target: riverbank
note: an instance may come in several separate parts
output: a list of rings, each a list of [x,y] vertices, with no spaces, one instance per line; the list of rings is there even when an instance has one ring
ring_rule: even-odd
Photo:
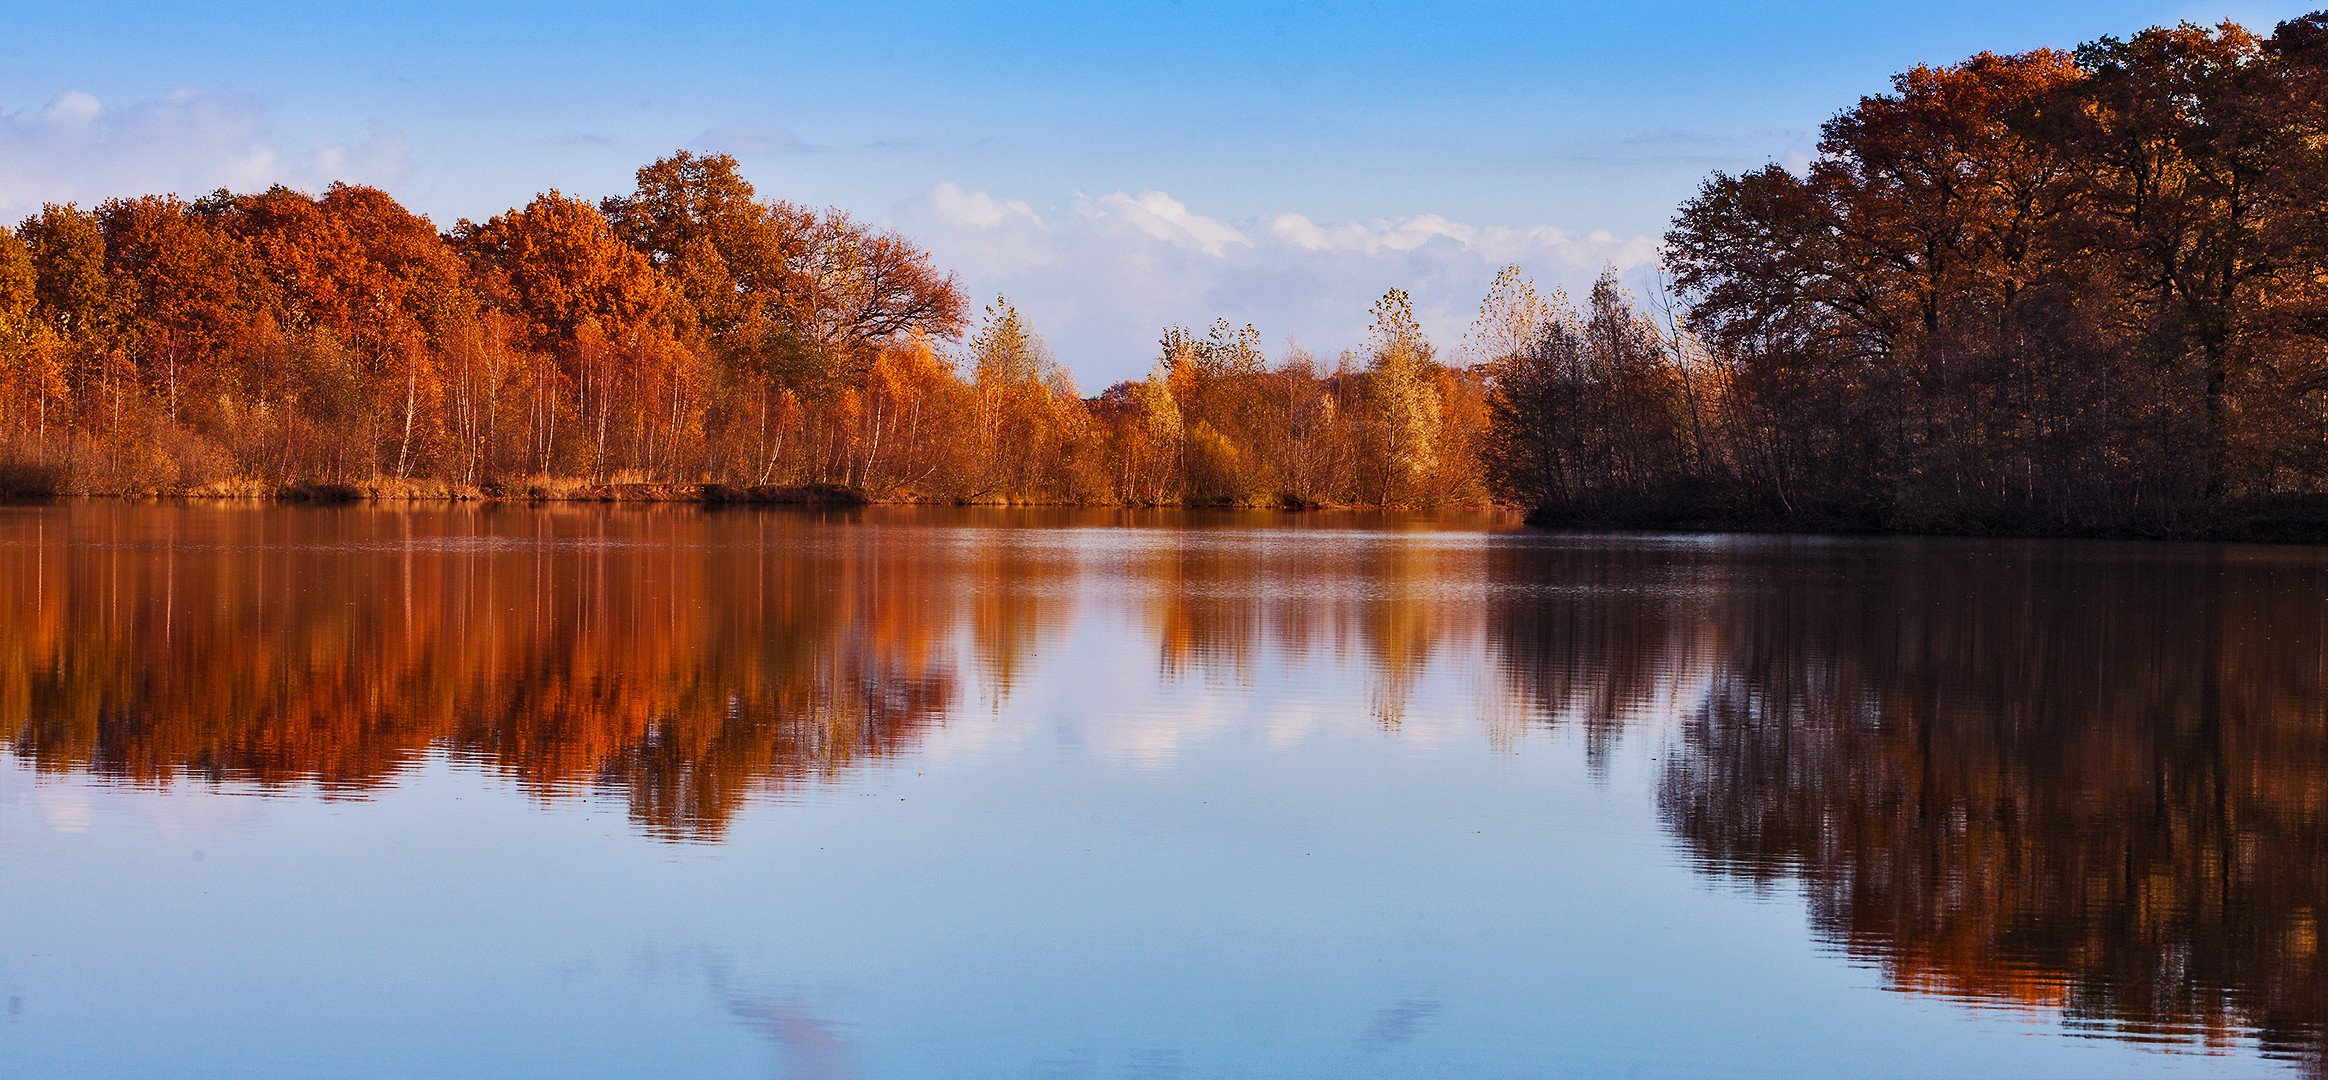
[[[346,503],[376,501],[446,502],[670,502],[853,506],[877,501],[858,488],[832,484],[747,486],[697,483],[596,482],[562,478],[532,478],[476,484],[382,478],[359,481],[317,481],[278,483],[253,480],[218,481],[177,488],[141,490],[74,490],[59,486],[6,484],[0,476],[0,501],[23,501],[62,498],[134,499],[221,499],[318,503]]]
[[[2010,539],[2098,539],[2328,544],[2328,495],[2272,495],[2106,520],[2051,521],[2004,515],[1983,518],[1903,515],[1870,508],[1785,508],[1686,500],[1651,500],[1539,507],[1520,515],[1520,523],[1538,529],[1626,533],[1729,533],[1787,535],[1964,537]],[[530,477],[469,484],[398,478],[290,483],[238,480],[210,482],[181,489],[130,491],[80,491],[0,486],[0,503],[40,502],[60,498],[125,500],[212,500],[317,504],[406,503],[556,504],[560,503],[746,505],[840,508],[886,506],[1315,511],[1324,512],[1399,510],[1514,513],[1514,508],[1493,506],[1376,507],[1268,496],[1237,500],[1174,500],[1149,503],[1059,502],[906,492],[876,492],[841,484],[755,485],[619,481],[597,482],[576,478]]]
[[[315,481],[280,483],[246,479],[216,481],[180,487],[133,490],[78,490],[66,485],[23,480],[0,469],[0,503],[38,501],[58,498],[240,500],[330,504],[367,502],[600,503],[689,503],[709,505],[868,506],[1159,508],[1301,511],[1407,509],[1460,510],[1501,510],[1497,506],[1387,507],[1361,506],[1272,494],[1236,499],[1183,499],[1145,503],[1090,501],[1045,501],[980,494],[963,496],[912,492],[877,492],[842,484],[757,485],[621,481],[600,482],[576,478],[540,477],[489,480],[476,484],[419,479],[376,478],[354,481]]]
[[[2040,515],[2001,513],[1985,516],[1920,514],[1882,507],[1783,507],[1703,501],[1650,501],[1536,507],[1525,514],[1523,523],[1537,528],[1597,531],[1623,531],[2085,539],[2116,539],[2328,544],[2328,495],[2276,494],[2227,499],[2211,504],[2172,506],[2105,517],[2047,518]]]

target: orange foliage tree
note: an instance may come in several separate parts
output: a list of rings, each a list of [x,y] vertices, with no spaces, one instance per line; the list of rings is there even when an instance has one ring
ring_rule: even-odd
[[[1395,356],[1354,355],[1329,372],[1299,352],[1272,368],[1254,328],[1167,332],[1155,376],[1086,400],[1016,308],[1000,300],[964,349],[971,314],[956,279],[907,237],[843,214],[760,197],[730,157],[679,152],[638,169],[633,192],[592,202],[552,190],[494,217],[443,230],[369,186],[112,199],[93,210],[49,205],[0,240],[0,493],[338,493],[765,498],[856,496],[960,502],[1442,505],[1485,501],[1468,439],[1485,373],[1438,364],[1410,317]]]

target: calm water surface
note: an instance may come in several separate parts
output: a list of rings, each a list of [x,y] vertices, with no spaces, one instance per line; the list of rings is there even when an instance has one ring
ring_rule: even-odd
[[[380,509],[67,503],[0,510],[0,1076],[1045,1076],[2320,1075],[2328,990],[2318,922],[2328,903],[2328,553],[2290,548],[2014,542],[1549,536],[1472,522],[1224,515],[715,511],[686,507]]]

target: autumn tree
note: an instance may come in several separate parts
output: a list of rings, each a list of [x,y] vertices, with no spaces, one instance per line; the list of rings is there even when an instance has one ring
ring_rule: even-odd
[[[621,468],[652,470],[659,462],[660,435],[689,421],[686,405],[697,376],[673,342],[668,323],[671,294],[646,257],[622,240],[604,214],[591,204],[551,190],[525,206],[478,225],[464,222],[455,235],[479,275],[487,300],[512,316],[515,330],[524,345],[557,358],[559,379],[536,381],[545,406],[533,416],[543,469],[560,460],[553,449],[558,432],[570,425],[589,473],[602,478]],[[572,388],[576,412],[569,418],[556,415],[557,382]]]
[[[1249,324],[1237,329],[1221,318],[1200,338],[1181,326],[1167,327],[1160,342],[1159,371],[1165,392],[1171,395],[1181,431],[1178,467],[1185,497],[1199,502],[1232,505],[1247,502],[1274,481],[1255,453],[1262,438],[1257,410],[1259,385],[1266,363],[1258,330]]]
[[[39,438],[47,436],[50,408],[65,392],[60,351],[54,333],[35,318],[39,279],[30,248],[13,233],[0,229],[0,408],[5,408],[13,422],[1,426]]]
[[[1366,441],[1371,477],[1362,498],[1375,506],[1401,505],[1428,498],[1424,482],[1437,468],[1442,415],[1432,382],[1434,350],[1413,314],[1411,300],[1404,290],[1393,288],[1374,304],[1365,361],[1370,422]]]
[[[1635,307],[1611,267],[1598,279],[1582,312],[1544,308],[1533,338],[1493,364],[1494,387],[1487,401],[1490,431],[1482,441],[1481,455],[1490,481],[1524,505],[1572,514],[1652,517],[1679,509],[1671,504],[1693,497],[1699,478],[1687,433],[1686,382],[1691,376],[1670,352],[1672,345]],[[1492,295],[1481,320],[1492,326],[1502,321],[1508,309]]]
[[[1495,366],[1523,353],[1533,345],[1554,316],[1554,309],[1567,306],[1566,296],[1556,291],[1551,299],[1544,298],[1519,265],[1506,265],[1497,271],[1471,327],[1465,334],[1462,350],[1468,362]]]
[[[683,150],[638,170],[634,194],[601,202],[620,235],[645,255],[686,300],[685,315],[708,340],[742,362],[798,391],[816,391],[863,375],[883,349],[918,336],[953,339],[965,326],[966,304],[953,277],[939,273],[925,251],[893,232],[865,225],[834,209],[820,213],[784,201],[761,201],[729,155],[698,156]]]
[[[2323,408],[2319,206],[2322,169],[2319,18],[2307,16],[2261,37],[2236,26],[2158,28],[2064,52],[1977,56],[1953,67],[1918,67],[1826,124],[1818,157],[1801,176],[1774,167],[1738,176],[1716,174],[1677,215],[1666,258],[1695,329],[1728,374],[1721,427],[1739,498],[1777,519],[1815,518],[1864,526],[2041,529],[2191,529],[2222,504],[2317,490],[2328,477],[2317,417]]]
[[[969,343],[969,365],[980,443],[980,462],[967,494],[974,499],[1068,501],[1081,495],[1073,461],[1085,419],[1081,400],[1068,376],[1008,298],[999,297],[987,307],[980,327]]]

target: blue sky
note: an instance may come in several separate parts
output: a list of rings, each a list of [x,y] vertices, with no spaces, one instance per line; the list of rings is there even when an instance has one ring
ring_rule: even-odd
[[[590,196],[626,190],[635,167],[678,146],[734,151],[764,193],[886,220],[923,240],[981,296],[1008,291],[1090,389],[1146,369],[1158,326],[1230,317],[1329,357],[1361,337],[1368,300],[1392,285],[1412,289],[1432,336],[1451,349],[1496,264],[1517,260],[1545,283],[1578,288],[1606,263],[1643,274],[1671,209],[1709,171],[1801,160],[1823,119],[1910,65],[2129,33],[2151,23],[2232,18],[2261,30],[2312,5],[2247,2],[1751,3],[925,5],[375,3],[367,5],[69,4],[19,0],[0,43],[0,215],[17,216],[42,201],[348,179],[379,184],[441,223],[493,213],[550,186]]]

